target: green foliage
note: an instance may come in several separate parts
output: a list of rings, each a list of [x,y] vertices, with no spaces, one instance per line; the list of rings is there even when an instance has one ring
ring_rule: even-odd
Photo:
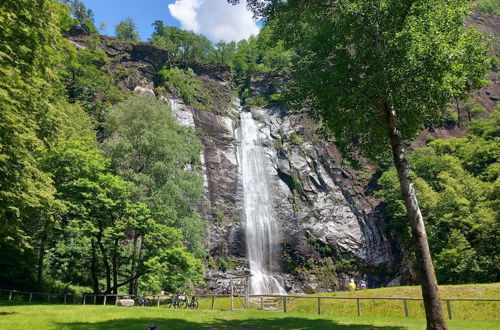
[[[500,60],[497,56],[493,56],[489,58],[490,65],[490,69],[491,71],[496,72],[500,71]]]
[[[500,247],[494,237],[500,234],[500,225],[498,215],[498,194],[499,175],[498,160],[500,156],[500,149],[498,145],[500,112],[496,110],[488,121],[473,121],[464,138],[455,138],[446,140],[436,139],[428,144],[426,148],[416,150],[410,157],[413,173],[415,187],[425,221],[431,250],[439,281],[443,283],[466,283],[498,281],[500,254]],[[401,241],[408,245],[410,235],[406,217],[406,213],[395,170],[391,169],[383,173],[378,182],[382,189],[376,194],[384,197],[387,203],[383,211],[386,216],[391,219],[390,227],[397,233]]]
[[[59,280],[50,279],[45,283],[42,289],[42,292],[60,293],[65,294],[71,293],[76,294],[87,293],[92,292],[92,288],[88,287],[73,285],[59,281]]]
[[[60,4],[56,1],[7,0],[0,3],[0,109],[0,215],[0,245],[10,245],[18,249],[33,249],[30,235],[38,230],[42,232],[55,224],[58,220],[62,207],[56,198],[51,176],[41,170],[39,160],[40,156],[54,140],[58,133],[59,121],[59,112],[53,101],[61,96],[61,87],[57,69],[61,64],[61,59],[57,52],[66,44],[60,35],[59,22],[60,18],[59,14]]]
[[[195,100],[196,89],[198,82],[196,76],[193,71],[189,68],[185,70],[177,68],[171,69],[164,69],[160,70],[157,77],[156,82],[158,86],[163,86],[172,91],[177,93],[182,99],[186,104],[192,104]]]
[[[79,25],[85,29],[89,33],[98,33],[94,23],[94,14],[91,9],[87,9],[83,2],[79,0],[62,0],[61,2],[67,5],[69,9],[71,15],[74,19],[76,24],[74,25]]]
[[[246,100],[246,104],[256,107],[261,107],[265,106],[268,102],[267,98],[263,96],[257,96],[259,97],[247,98]]]
[[[500,3],[496,0],[476,0],[477,5],[476,6],[475,10],[479,13],[484,15],[488,15],[499,14],[500,12]]]
[[[151,210],[154,218],[163,223],[179,228],[183,234],[189,250],[199,257],[204,255],[203,238],[204,225],[195,210],[203,190],[202,180],[198,173],[199,158],[201,146],[193,130],[179,126],[167,105],[152,98],[135,95],[113,107],[107,115],[105,125],[109,137],[104,144],[104,149],[111,159],[111,166],[122,176],[133,183],[132,194],[135,200],[146,203]]]
[[[155,29],[150,39],[150,42],[155,45],[164,48],[169,52],[170,62],[179,64],[204,63],[208,62],[208,55],[213,49],[211,42],[205,37],[186,30],[171,26],[165,26],[162,21],[155,21],[153,25]]]
[[[469,1],[450,1],[443,3],[438,0],[419,2],[387,0],[368,1],[342,1],[319,2],[287,1],[273,2],[270,20],[288,48],[294,50],[297,56],[293,57],[295,79],[289,93],[292,102],[299,108],[306,106],[335,134],[337,142],[346,154],[359,149],[367,156],[377,158],[389,149],[386,120],[381,108],[386,105],[395,110],[399,129],[405,139],[413,138],[424,127],[441,119],[453,97],[483,85],[485,80],[487,46],[480,33],[471,28],[464,28],[464,22],[471,5]],[[351,148],[354,143],[361,149]]]
[[[121,21],[116,25],[115,26],[115,34],[118,39],[128,40],[135,41],[139,41],[139,35],[137,29],[137,27],[135,23],[131,17],[126,17],[125,19]]]
[[[115,85],[113,78],[105,69],[109,61],[107,55],[101,50],[90,46],[85,49],[79,49],[69,48],[67,53],[65,67],[66,67],[64,81],[69,102],[74,103],[79,102],[86,111],[97,123],[102,122],[103,113],[109,104],[115,104],[123,99],[123,94]]]
[[[294,132],[288,137],[288,141],[290,145],[290,147],[293,147],[302,145],[303,143],[302,137],[298,133]]]
[[[201,180],[194,171],[188,171],[185,167],[198,165],[200,148],[194,133],[176,125],[172,115],[157,103],[156,108],[141,103],[134,109],[135,115],[146,118],[135,122],[149,128],[140,144],[131,144],[121,136],[115,138],[117,146],[141,146],[143,153],[125,147],[113,155],[148,157],[148,167],[142,171],[127,167],[123,173],[114,159],[108,160],[99,149],[92,123],[103,121],[103,112],[111,104],[119,102],[123,97],[110,74],[106,54],[97,48],[96,35],[91,35],[84,49],[77,49],[61,36],[76,22],[92,33],[93,21],[92,13],[79,1],[34,0],[8,1],[0,3],[0,167],[0,282],[2,286],[59,292],[80,291],[115,292],[127,285],[130,292],[136,293],[140,284],[145,288],[180,288],[192,283],[199,283],[203,276],[203,268],[198,256],[203,254],[202,226],[194,209],[202,190]],[[128,127],[113,126],[112,133],[127,131]],[[184,242],[191,240],[189,247],[197,256],[185,249]],[[155,181],[156,187],[148,186],[147,179]],[[148,116],[153,108],[157,110],[156,117]],[[116,119],[117,125],[130,123]],[[151,210],[144,200],[154,206]],[[117,176],[113,169],[124,176]],[[162,130],[157,136],[155,129]],[[167,149],[151,147],[158,145]]]

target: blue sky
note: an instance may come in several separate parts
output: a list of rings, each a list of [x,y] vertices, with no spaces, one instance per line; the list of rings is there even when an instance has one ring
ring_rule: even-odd
[[[93,10],[95,17],[96,26],[99,27],[100,22],[106,22],[107,26],[107,30],[103,34],[114,35],[114,26],[126,17],[129,16],[133,18],[138,28],[140,34],[141,40],[146,41],[151,35],[153,31],[152,23],[156,20],[162,20],[168,25],[172,25],[180,27],[180,22],[172,17],[168,9],[168,4],[174,3],[176,0],[148,0],[144,1],[132,0],[83,0],[82,2],[89,8]]]
[[[256,23],[244,3],[236,6],[229,5],[226,0],[98,0],[80,0],[94,12],[96,27],[102,22],[107,23],[107,30],[101,32],[110,35],[114,35],[114,26],[128,16],[132,17],[138,28],[141,40],[148,41],[153,31],[152,23],[157,20],[163,20],[166,25],[177,26],[206,36],[214,42],[221,40],[230,41],[237,41],[248,37],[252,34],[258,34],[260,24]]]

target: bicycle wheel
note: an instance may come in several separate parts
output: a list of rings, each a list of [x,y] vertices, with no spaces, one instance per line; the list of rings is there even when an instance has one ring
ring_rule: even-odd
[[[199,305],[199,304],[197,300],[193,301],[192,301],[190,305],[190,308],[193,309],[198,309]]]
[[[172,306],[172,299],[166,299],[165,302],[165,307],[167,308],[171,308]]]
[[[178,307],[179,309],[184,308],[184,309],[187,308],[187,304],[185,300],[180,300],[178,303]]]

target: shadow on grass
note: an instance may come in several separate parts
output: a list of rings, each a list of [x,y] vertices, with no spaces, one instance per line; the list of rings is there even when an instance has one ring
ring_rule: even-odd
[[[7,315],[15,314],[17,312],[6,312],[0,311],[0,316]]]
[[[287,317],[289,318],[271,319],[255,318],[243,320],[228,320],[218,319],[205,322],[192,322],[180,319],[168,319],[164,318],[160,319],[121,319],[92,323],[77,322],[73,323],[60,323],[57,325],[69,329],[75,330],[94,329],[98,330],[119,329],[142,329],[146,330],[150,324],[154,323],[158,326],[160,330],[171,329],[204,329],[208,330],[231,329],[249,330],[254,329],[330,329],[365,330],[380,330],[384,329],[391,330],[403,330],[404,328],[396,326],[386,326],[382,327],[364,324],[356,324],[344,325],[331,320],[319,319],[309,319],[294,317]]]

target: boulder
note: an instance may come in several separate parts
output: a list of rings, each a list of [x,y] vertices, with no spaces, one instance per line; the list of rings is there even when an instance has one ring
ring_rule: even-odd
[[[138,93],[145,96],[150,96],[155,97],[155,94],[153,90],[140,86],[136,86],[134,89],[134,92]]]
[[[134,300],[132,299],[119,299],[117,305],[119,306],[130,307],[134,306]]]

